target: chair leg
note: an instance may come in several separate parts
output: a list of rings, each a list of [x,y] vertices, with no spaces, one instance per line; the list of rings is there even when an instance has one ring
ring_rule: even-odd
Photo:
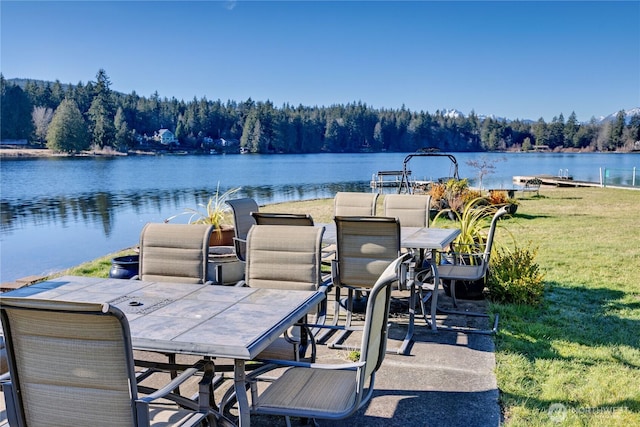
[[[315,335],[315,339],[317,344],[324,344],[329,337],[334,331],[338,329],[339,318],[340,308],[340,288],[335,286],[335,291],[334,312],[332,322],[328,325],[329,327],[321,331],[317,331]]]
[[[499,315],[496,313],[492,328],[487,330],[482,330],[459,327],[453,327],[437,326],[437,330],[468,333],[492,335],[497,333],[499,319]],[[489,314],[477,312],[445,309],[441,307],[436,302],[435,309],[436,313],[455,315],[489,318]],[[433,291],[429,290],[425,295],[422,286],[418,286],[420,306],[423,316],[428,325],[430,322],[427,316],[426,303],[429,299],[434,298]],[[451,280],[451,292],[455,307],[457,308],[457,301],[455,293],[456,280]],[[433,311],[433,303],[432,308],[428,311]]]
[[[450,288],[451,294],[453,301],[453,305],[456,309],[458,307],[456,295],[456,286],[457,282],[455,279],[450,281]]]

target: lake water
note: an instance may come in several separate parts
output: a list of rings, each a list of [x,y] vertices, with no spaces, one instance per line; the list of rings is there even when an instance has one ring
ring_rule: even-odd
[[[369,184],[373,174],[380,170],[401,170],[407,153],[368,153],[362,154],[175,156],[139,156],[108,158],[73,158],[3,159],[0,164],[1,193],[0,254],[0,281],[5,282],[29,275],[54,272],[136,244],[142,226],[148,222],[160,222],[184,209],[206,201],[219,183],[221,191],[234,187],[243,187],[237,197],[253,197],[261,205],[277,202],[332,197],[338,191],[371,191]],[[599,182],[600,168],[610,168],[609,174],[615,183],[631,185],[631,169],[640,167],[640,154],[472,153],[454,153],[459,165],[460,178],[470,178],[472,185],[477,185],[477,170],[466,164],[468,160],[485,158],[495,166],[493,173],[483,177],[483,187],[511,187],[513,175],[557,174],[561,171],[581,180]],[[408,162],[415,180],[430,180],[452,175],[451,162],[445,157],[415,157]]]

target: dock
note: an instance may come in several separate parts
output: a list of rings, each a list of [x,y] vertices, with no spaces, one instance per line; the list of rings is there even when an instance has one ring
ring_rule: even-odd
[[[598,182],[575,180],[572,177],[566,176],[542,175],[513,176],[513,180],[514,184],[523,185],[532,180],[540,180],[541,185],[561,187],[602,187],[602,184]]]

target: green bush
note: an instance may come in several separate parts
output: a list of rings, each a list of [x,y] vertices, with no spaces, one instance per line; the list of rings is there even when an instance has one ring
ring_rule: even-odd
[[[494,302],[533,305],[537,305],[541,302],[544,290],[543,275],[538,265],[534,260],[537,254],[537,249],[522,248],[516,247],[512,250],[505,248],[498,248],[492,256],[490,264],[487,286],[489,293],[488,297]]]

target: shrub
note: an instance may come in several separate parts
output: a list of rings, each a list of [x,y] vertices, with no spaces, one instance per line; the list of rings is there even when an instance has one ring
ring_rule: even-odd
[[[513,250],[502,248],[496,249],[491,259],[487,283],[487,287],[489,292],[488,296],[493,302],[534,305],[538,305],[542,300],[544,288],[543,275],[538,265],[534,260],[537,254],[537,249],[521,248],[516,246]]]
[[[437,183],[433,183],[429,189],[428,194],[431,195],[431,207],[436,209],[440,209],[442,208],[441,204],[441,200],[444,199],[445,195],[446,188],[444,184]]]
[[[489,194],[488,198],[487,198],[490,204],[505,204],[509,202],[509,198],[507,192],[508,191],[491,191]]]

